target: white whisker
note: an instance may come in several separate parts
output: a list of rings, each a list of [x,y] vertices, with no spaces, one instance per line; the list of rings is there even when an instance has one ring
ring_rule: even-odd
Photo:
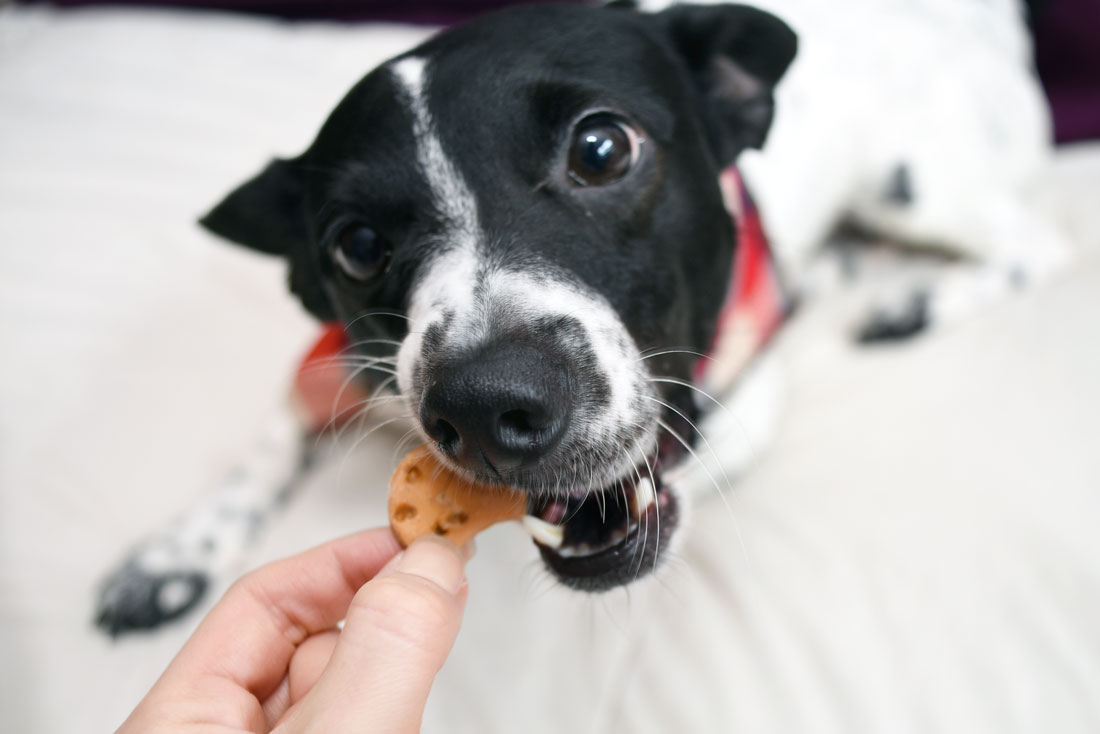
[[[400,421],[406,420],[406,416],[398,416],[382,422],[372,428],[356,439],[354,443],[350,446],[344,454],[337,471],[337,483],[342,484],[344,472],[347,462],[362,442],[375,432],[387,425]]]
[[[344,331],[348,331],[354,324],[363,319],[378,316],[388,316],[402,319],[407,322],[410,321],[408,316],[399,312],[380,309],[365,311],[358,315],[346,323]]]
[[[709,355],[695,351],[683,349],[665,349],[655,352],[644,352],[636,361],[641,362],[663,356],[675,354],[684,354],[716,362],[715,358]]]
[[[660,548],[660,501],[655,499],[654,503],[657,538],[655,546],[653,565],[652,571],[656,571]],[[654,472],[652,462],[646,457],[645,464],[653,487],[656,493],[658,485]],[[647,523],[648,521],[648,512],[647,514]]]
[[[732,508],[725,494],[719,486],[717,481],[707,466],[691,447],[688,442],[663,420],[659,419],[658,424],[684,447],[696,462],[703,468],[722,501],[730,518],[740,545],[747,561],[750,559],[740,528]]]
[[[647,379],[652,383],[663,383],[676,385],[690,389],[710,401],[724,412],[739,428],[743,438],[751,449],[755,449],[751,435],[740,419],[730,408],[706,391],[690,382],[669,377],[658,377],[654,376]]]

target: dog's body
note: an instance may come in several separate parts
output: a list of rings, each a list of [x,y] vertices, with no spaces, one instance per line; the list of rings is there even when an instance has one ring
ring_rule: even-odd
[[[1026,8],[1019,0],[995,0],[991,2],[850,0],[826,4],[805,0],[764,0],[758,4],[788,21],[800,37],[799,54],[777,92],[777,117],[765,150],[748,152],[740,164],[765,213],[770,237],[788,275],[805,291],[807,270],[835,225],[848,221],[881,239],[958,258],[950,274],[933,280],[918,274],[906,288],[885,294],[853,317],[854,336],[866,342],[908,337],[932,325],[947,326],[1026,283],[1037,284],[1064,265],[1070,250],[1062,235],[1036,210],[1028,192],[1050,156],[1050,120],[1043,93],[1032,67]]]
[[[546,7],[506,11],[447,32],[369,74],[338,106],[309,150],[296,160],[276,162],[225,199],[203,222],[224,237],[289,259],[292,289],[317,318],[343,321],[351,344],[350,365],[378,396],[392,390],[421,435],[449,465],[469,477],[527,491],[530,528],[547,567],[565,584],[590,591],[616,587],[655,569],[673,541],[685,506],[683,468],[698,454],[710,481],[737,471],[751,452],[728,446],[729,437],[753,433],[749,446],[762,446],[774,411],[714,412],[701,438],[696,425],[709,401],[758,400],[770,378],[750,373],[736,395],[698,397],[697,363],[714,342],[737,245],[736,226],[717,180],[745,149],[762,146],[772,120],[773,89],[795,55],[795,35],[768,13],[740,6],[674,8],[654,15],[614,8]],[[100,622],[114,631],[154,625],[191,607],[217,568],[226,564],[308,457],[292,420],[284,417],[212,504],[132,557],[106,587]],[[936,169],[876,152],[894,174],[882,180],[887,195],[852,211],[866,224],[895,225],[911,241],[935,232],[937,191]],[[775,170],[805,180],[786,169],[807,142],[791,139],[754,162],[770,219],[784,208]],[[865,340],[907,335],[943,317],[934,293],[897,319],[879,314],[860,332]],[[784,261],[796,264],[843,207],[839,203],[782,230]],[[961,240],[957,250],[988,256],[983,278],[1012,283],[1003,270],[1025,267],[1014,246],[990,255],[988,233]],[[840,176],[847,209],[876,178],[868,165]],[[923,240],[948,246],[967,228]]]

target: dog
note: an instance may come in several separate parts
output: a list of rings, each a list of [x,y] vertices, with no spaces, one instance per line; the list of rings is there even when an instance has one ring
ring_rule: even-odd
[[[207,229],[232,242],[287,259],[290,287],[311,314],[346,333],[353,379],[373,396],[393,394],[424,442],[461,477],[520,490],[528,496],[526,525],[548,570],[564,585],[592,593],[622,586],[657,569],[676,541],[688,503],[682,488],[687,463],[718,474],[695,450],[702,440],[717,465],[748,463],[752,452],[719,457],[703,433],[722,434],[723,410],[709,410],[715,395],[755,394],[745,364],[767,342],[791,304],[774,282],[770,313],[750,320],[750,340],[730,339],[731,274],[746,247],[746,199],[728,171],[745,153],[764,147],[799,37],[778,15],[744,5],[675,6],[648,13],[617,3],[606,7],[541,5],[499,11],[446,31],[368,73],[336,107],[309,148],[297,158],[276,160],[230,194],[201,221]],[[103,586],[96,621],[112,634],[156,626],[193,608],[216,573],[235,558],[271,506],[292,489],[309,464],[317,421],[303,433],[301,418],[285,412],[210,502],[134,551]],[[906,241],[953,242],[954,233],[921,239],[932,222],[913,201],[936,201],[925,185],[939,169],[886,157],[859,179],[844,171],[844,197],[800,229],[782,228],[779,259],[789,270],[844,208]],[[866,343],[911,336],[944,318],[952,293],[974,291],[967,278],[956,290],[904,292],[902,309],[874,308],[855,334]],[[988,255],[979,279],[1007,288],[1027,274],[1046,272],[1010,248],[1011,258]],[[799,140],[744,162],[783,171],[806,142]],[[959,250],[984,248],[990,238],[962,233]],[[706,369],[720,345],[733,370]],[[761,174],[761,189],[781,204],[783,189]]]
[[[337,106],[308,150],[294,160],[278,160],[232,193],[202,220],[207,228],[226,239],[288,259],[291,289],[319,321],[342,321],[357,358],[380,368],[360,372],[374,393],[396,386],[423,439],[445,463],[467,478],[524,491],[528,498],[528,522],[547,568],[569,587],[594,591],[620,586],[658,566],[678,530],[680,502],[665,475],[686,455],[698,410],[692,383],[698,355],[708,352],[729,285],[737,235],[717,180],[744,149],[762,145],[773,115],[772,91],[796,53],[796,35],[772,14],[744,6],[678,7],[653,15],[622,8],[563,5],[508,9],[449,30],[369,73]],[[140,615],[101,614],[100,622],[111,629],[151,626],[187,606],[208,582],[205,574],[192,568],[149,586]],[[186,597],[186,604],[162,605],[170,596]]]

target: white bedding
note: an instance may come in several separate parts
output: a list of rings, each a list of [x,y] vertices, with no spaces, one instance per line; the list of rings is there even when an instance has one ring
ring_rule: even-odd
[[[595,599],[564,593],[547,581],[524,534],[506,526],[487,532],[471,565],[471,603],[459,642],[432,695],[425,732],[1061,732],[1100,732],[1100,216],[1088,201],[1100,185],[1100,150],[1067,151],[1040,196],[1085,246],[1071,273],[957,328],[897,349],[858,351],[844,341],[848,302],[842,294],[806,310],[780,341],[791,390],[785,428],[761,465],[727,499],[698,506],[678,557],[655,582]],[[313,327],[285,291],[280,264],[219,244],[192,224],[198,214],[268,157],[302,150],[329,108],[364,70],[423,36],[421,29],[284,25],[217,15],[106,11],[64,13],[0,8],[0,712],[0,732],[111,731],[140,697],[196,621],[193,617],[154,635],[107,641],[90,624],[94,584],[129,544],[182,510],[232,462],[275,406]],[[374,440],[326,460],[248,558],[251,566],[381,519],[393,444]]]

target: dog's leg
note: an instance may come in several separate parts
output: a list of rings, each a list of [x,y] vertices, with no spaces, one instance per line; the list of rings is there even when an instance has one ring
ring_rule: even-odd
[[[959,322],[1015,292],[1042,284],[1067,264],[1072,249],[1065,237],[1038,215],[1031,212],[1025,200],[988,198],[975,202],[967,217],[953,233],[954,237],[939,237],[938,242],[966,255],[971,262],[954,268],[946,275],[911,284],[893,304],[876,304],[856,327],[855,340],[867,344],[907,339],[932,327],[938,328]]]
[[[152,629],[195,608],[214,579],[238,562],[244,549],[275,509],[283,503],[299,483],[310,462],[315,440],[304,433],[300,422],[289,407],[277,414],[243,460],[227,474],[210,496],[164,530],[140,542],[101,584],[96,611],[96,625],[113,636],[135,630]]]

